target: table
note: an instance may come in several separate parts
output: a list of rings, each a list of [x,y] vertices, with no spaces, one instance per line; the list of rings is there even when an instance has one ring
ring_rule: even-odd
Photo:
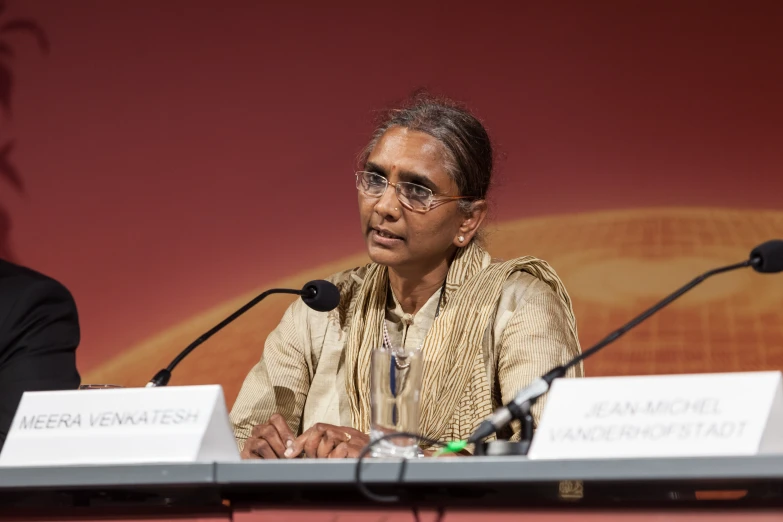
[[[230,521],[231,511],[225,506],[215,479],[215,463],[196,464],[149,464],[145,465],[0,468],[0,520],[62,520],[66,517],[75,520],[144,520],[149,521],[179,519],[206,521]]]
[[[362,520],[413,521],[412,506],[418,506],[422,520],[435,520],[439,509],[445,508],[444,522],[472,521],[491,511],[493,520],[525,520],[529,517],[544,521],[585,520],[692,520],[700,515],[706,520],[779,520],[783,512],[783,456],[764,457],[535,461],[520,457],[486,457],[427,459],[408,461],[368,461],[363,464],[363,480],[375,491],[402,495],[400,505],[378,505],[365,500],[357,491],[354,481],[355,460],[312,460],[223,463],[61,467],[57,468],[0,468],[0,520],[24,518],[28,520],[75,519],[106,520],[198,520],[246,522],[267,520],[348,522]]]

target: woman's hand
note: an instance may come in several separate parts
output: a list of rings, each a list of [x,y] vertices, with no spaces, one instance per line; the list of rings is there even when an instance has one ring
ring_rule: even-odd
[[[347,427],[341,427],[323,423],[317,423],[295,439],[292,445],[285,453],[286,458],[294,458],[303,453],[306,458],[337,458],[358,457],[363,448],[369,443],[369,436],[357,430]]]
[[[243,448],[241,455],[242,459],[256,459],[260,458],[267,459],[285,458],[286,449],[291,447],[294,442],[295,438],[284,419],[281,415],[276,413],[270,417],[269,422],[255,426],[251,433],[251,437],[247,439]]]

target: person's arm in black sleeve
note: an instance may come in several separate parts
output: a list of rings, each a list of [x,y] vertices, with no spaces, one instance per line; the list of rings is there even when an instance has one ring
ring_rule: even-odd
[[[8,313],[5,317],[0,317],[0,449],[4,442],[23,392],[66,389],[77,389],[80,383],[80,377],[76,368],[75,352],[80,340],[80,334],[77,311],[74,301],[68,290],[56,281],[46,278],[37,278],[2,297],[6,301]]]

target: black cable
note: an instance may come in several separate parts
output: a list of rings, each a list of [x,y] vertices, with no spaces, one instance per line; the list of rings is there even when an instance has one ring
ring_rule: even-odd
[[[355,470],[354,478],[357,489],[369,500],[380,503],[395,503],[401,500],[400,496],[396,495],[379,495],[370,491],[368,487],[362,482],[361,476],[362,462],[375,446],[382,441],[398,438],[413,438],[419,441],[433,446],[438,445],[444,445],[439,441],[417,434],[406,432],[396,432],[387,434],[372,441],[363,448],[357,459]],[[400,467],[400,471],[398,475],[397,483],[401,483],[403,479],[407,461],[409,459],[403,458]]]
[[[752,265],[752,260],[749,260],[711,270],[697,277],[656,304],[634,318],[625,325],[610,334],[594,346],[584,352],[562,367],[564,372],[569,368],[577,364],[614,341],[663,308],[671,303],[696,286],[708,278],[718,274],[750,266]]]
[[[168,366],[166,370],[171,373],[179,363],[196,348],[211,337],[220,330],[254,306],[269,295],[273,294],[282,293],[298,295],[302,294],[302,290],[286,289],[270,289],[257,296],[208,331],[203,334],[182,351]]]
[[[548,385],[558,378],[565,376],[567,370],[591,356],[613,342],[668,305],[707,279],[715,275],[754,265],[753,259],[711,270],[697,277],[668,296],[643,312],[621,327],[614,331],[590,348],[572,359],[568,363],[555,367],[542,377]],[[534,404],[539,397],[535,396],[529,400],[530,405]]]

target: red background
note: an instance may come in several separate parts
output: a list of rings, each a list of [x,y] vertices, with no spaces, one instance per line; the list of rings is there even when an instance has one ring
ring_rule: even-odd
[[[18,141],[13,158],[26,184],[24,197],[0,184],[0,202],[13,218],[11,245],[18,261],[59,278],[72,290],[81,311],[83,335],[78,361],[85,372],[143,340],[237,295],[362,250],[351,177],[355,157],[370,133],[373,113],[421,86],[466,102],[485,121],[501,155],[493,200],[493,221],[619,208],[682,206],[783,210],[783,3],[774,1],[371,2],[355,3],[160,0],[30,0],[13,2],[6,17],[31,17],[45,29],[53,49],[44,57],[25,36],[15,36],[13,119],[3,123],[4,134]]]

